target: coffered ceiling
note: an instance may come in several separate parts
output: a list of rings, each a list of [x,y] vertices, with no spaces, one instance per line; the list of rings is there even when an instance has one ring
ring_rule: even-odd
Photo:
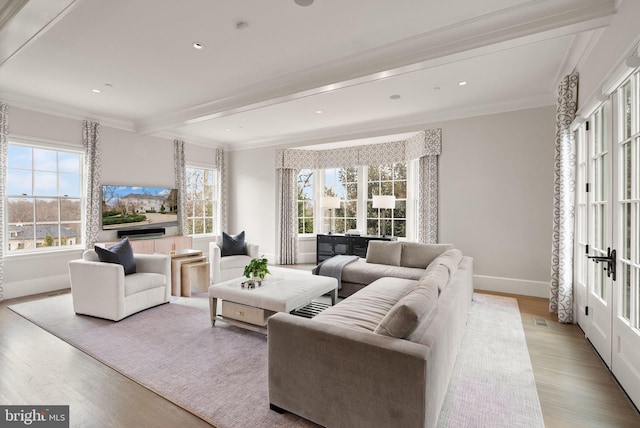
[[[435,121],[554,104],[557,81],[577,67],[615,11],[615,0],[355,0],[317,0],[307,7],[290,0],[0,0],[0,83],[0,98],[12,105],[72,117],[91,118],[109,126],[201,144],[237,149],[275,144],[300,145],[325,143],[416,131]]]

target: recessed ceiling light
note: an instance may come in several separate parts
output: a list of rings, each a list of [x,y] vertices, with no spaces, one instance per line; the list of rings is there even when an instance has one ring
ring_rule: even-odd
[[[458,82],[458,85],[461,86],[467,85],[467,81],[462,81]]]
[[[92,92],[95,93],[101,93],[101,90],[99,89],[92,89]]]
[[[230,128],[226,128],[226,131],[231,131],[231,129]]]
[[[194,42],[192,46],[196,49],[200,50],[204,48],[206,46],[202,43],[198,42]]]
[[[401,98],[401,95],[395,94],[393,96],[392,94],[389,98],[393,100],[396,100]]]
[[[313,4],[314,0],[294,0],[297,5],[305,7],[310,5]]]

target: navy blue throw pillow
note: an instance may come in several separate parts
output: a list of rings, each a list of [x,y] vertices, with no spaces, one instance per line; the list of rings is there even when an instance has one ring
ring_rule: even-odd
[[[223,241],[222,243],[221,256],[242,255],[247,255],[245,240],[245,232],[243,231],[236,235],[229,235],[224,232],[222,234]]]
[[[113,246],[107,249],[96,246],[94,248],[101,263],[102,262],[120,264],[123,266],[125,276],[136,272],[136,267],[132,249],[127,237]]]

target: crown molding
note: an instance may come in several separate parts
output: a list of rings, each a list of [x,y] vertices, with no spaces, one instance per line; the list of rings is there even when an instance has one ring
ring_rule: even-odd
[[[37,98],[25,95],[5,92],[0,92],[0,98],[11,106],[46,114],[74,120],[90,120],[99,122],[101,125],[126,131],[132,132],[136,132],[135,125],[132,120],[110,117],[85,111],[66,105]]]

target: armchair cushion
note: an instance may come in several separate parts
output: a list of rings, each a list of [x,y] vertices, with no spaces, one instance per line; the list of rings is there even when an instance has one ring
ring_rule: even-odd
[[[97,246],[95,246],[95,250],[98,256],[100,262],[113,263],[123,265],[125,275],[136,273],[136,266],[132,249],[128,239],[125,237],[124,239],[111,247],[107,249]]]
[[[246,255],[247,251],[245,241],[245,232],[243,231],[236,235],[229,235],[222,231],[222,243],[221,256]]]

